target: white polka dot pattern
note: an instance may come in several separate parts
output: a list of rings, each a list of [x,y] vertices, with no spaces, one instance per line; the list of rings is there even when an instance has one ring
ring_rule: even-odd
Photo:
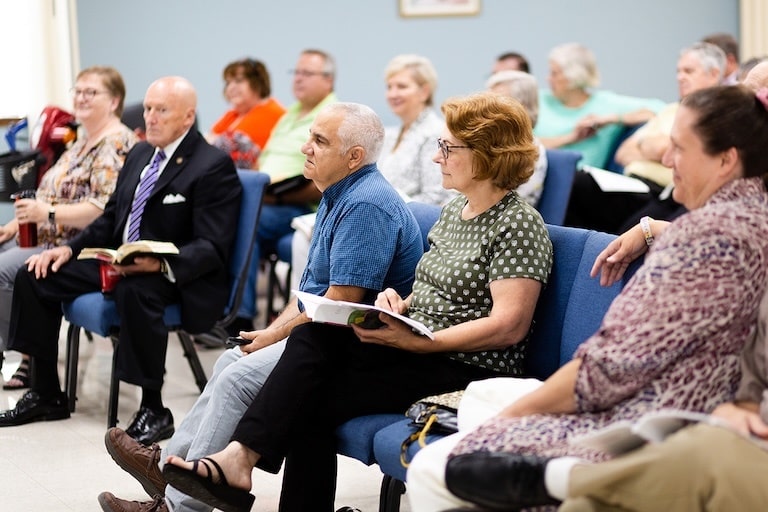
[[[474,319],[488,316],[493,304],[489,284],[495,280],[514,278],[530,278],[546,283],[552,264],[552,247],[545,224],[536,210],[520,199],[516,192],[510,192],[501,201],[479,216],[466,220],[461,220],[461,212],[466,202],[465,196],[459,196],[445,206],[438,221],[429,234],[431,248],[422,258],[417,268],[413,299],[409,314],[435,331]],[[513,375],[521,374],[525,343],[520,343],[505,350],[474,353],[451,353],[450,357],[478,366]]]

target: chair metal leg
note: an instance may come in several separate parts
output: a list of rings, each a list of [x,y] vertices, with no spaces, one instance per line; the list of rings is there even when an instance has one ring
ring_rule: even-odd
[[[73,324],[69,324],[67,335],[65,378],[65,389],[68,399],[68,404],[70,412],[74,412],[76,405],[76,398],[78,373],[79,351],[80,327]]]
[[[268,256],[266,261],[268,278],[267,295],[267,309],[266,314],[265,327],[268,327],[274,319],[290,300],[291,289],[290,285],[292,268],[289,264],[285,282],[281,282],[277,274],[277,265],[279,261],[277,254],[273,253]],[[282,299],[283,303],[279,310],[275,310],[274,301],[276,294]]]
[[[283,291],[283,310],[290,300],[291,290],[292,266],[289,264],[286,275],[285,285]]]
[[[405,493],[405,483],[386,474],[383,477],[380,492],[380,497],[379,512],[398,512],[400,509],[401,496]]]
[[[276,254],[272,253],[266,258],[267,273],[268,279],[266,308],[265,317],[265,327],[268,327],[273,320],[275,313],[274,307],[275,289],[279,284],[276,272],[276,266],[278,259]]]
[[[113,346],[113,351],[111,375],[108,409],[108,428],[114,427],[117,425],[118,421],[117,415],[119,390],[120,382],[116,374],[117,364],[117,351],[119,348],[118,340],[116,336],[110,336]]]
[[[176,331],[182,346],[184,354],[187,359],[198,387],[201,392],[203,391],[207,383],[207,378],[201,363],[192,338],[189,334],[183,331]]]

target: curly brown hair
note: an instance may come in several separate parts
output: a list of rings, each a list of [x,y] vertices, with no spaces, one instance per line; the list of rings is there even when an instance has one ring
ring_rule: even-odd
[[[534,141],[530,117],[524,107],[517,100],[491,93],[480,93],[467,96],[448,99],[443,103],[442,108],[448,130],[460,141],[468,146],[474,157],[473,171],[475,179],[482,180],[489,179],[498,187],[507,190],[511,190],[526,182],[533,174],[539,151]]]

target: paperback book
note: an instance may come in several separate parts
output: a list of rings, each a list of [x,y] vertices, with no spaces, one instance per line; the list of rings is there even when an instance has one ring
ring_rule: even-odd
[[[381,328],[384,324],[379,317],[379,313],[384,313],[408,325],[416,332],[433,340],[435,335],[424,324],[410,318],[376,306],[343,301],[338,301],[296,290],[292,291],[302,303],[307,314],[313,322],[326,323],[338,325],[358,325],[364,328],[371,329]]]

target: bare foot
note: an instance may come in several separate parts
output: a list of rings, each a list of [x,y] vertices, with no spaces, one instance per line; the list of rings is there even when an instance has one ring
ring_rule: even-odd
[[[225,480],[229,487],[250,491],[252,485],[251,474],[259,455],[238,442],[232,442],[223,450],[207,457],[217,462],[221,467],[223,475],[209,462],[201,459],[197,467],[197,474],[204,477],[211,475],[214,483],[221,483]],[[185,460],[179,457],[171,455],[167,458],[166,463],[191,471],[194,469],[194,462]]]

